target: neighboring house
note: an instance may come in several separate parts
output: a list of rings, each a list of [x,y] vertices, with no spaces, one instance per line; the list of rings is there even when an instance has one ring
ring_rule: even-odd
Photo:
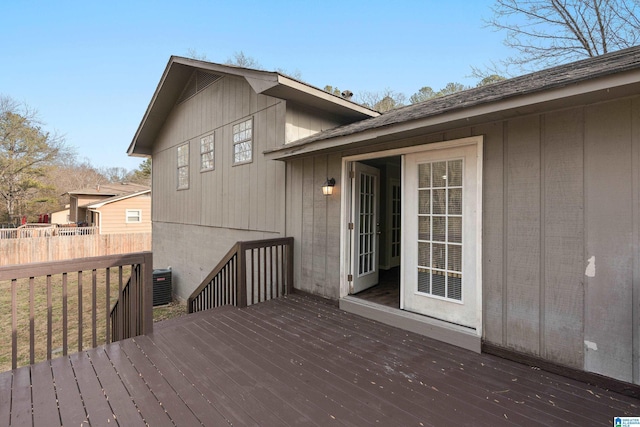
[[[632,48],[412,105],[380,115],[281,75],[172,57],[129,149],[129,154],[153,156],[153,248],[156,267],[172,266],[177,294],[185,299],[236,241],[285,236],[294,237],[294,288],[340,301],[340,307],[471,349],[519,355],[628,382],[640,384],[640,48]],[[400,298],[397,308],[373,304],[350,296],[378,283],[380,268],[396,267]],[[320,186],[334,177],[334,194],[325,197]]]
[[[66,204],[64,209],[57,211],[51,213],[50,224],[65,225],[70,223],[70,204]]]
[[[99,227],[100,234],[128,233],[151,232],[151,188],[135,184],[122,183],[124,184],[108,184],[69,192],[70,198],[69,221],[75,223]]]

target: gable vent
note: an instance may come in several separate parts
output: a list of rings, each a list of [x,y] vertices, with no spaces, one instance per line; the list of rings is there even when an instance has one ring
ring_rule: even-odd
[[[222,77],[221,75],[211,73],[199,70],[195,70],[192,75],[182,92],[176,103],[180,103],[184,101],[198,93]]]

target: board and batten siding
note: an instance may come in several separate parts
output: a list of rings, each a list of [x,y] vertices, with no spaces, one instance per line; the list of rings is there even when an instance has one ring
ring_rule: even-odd
[[[285,143],[293,142],[315,134],[319,132],[334,128],[349,123],[349,120],[342,120],[339,116],[316,109],[298,104],[288,102],[286,113]]]
[[[153,145],[153,206],[154,268],[180,267],[174,270],[174,293],[186,299],[235,242],[284,236],[285,221],[284,204],[285,163],[265,159],[262,153],[266,150],[284,144],[286,101],[255,93],[244,79],[230,76],[225,76],[189,99],[175,106]],[[252,162],[233,166],[233,160],[232,125],[253,117]],[[177,190],[177,146],[189,143],[189,189]],[[214,133],[214,170],[200,172],[200,138]]]
[[[100,234],[127,233],[151,233],[151,195],[148,193],[106,204],[97,210],[100,212]],[[141,223],[126,223],[126,212],[131,209],[141,211]]]
[[[543,358],[556,363],[640,384],[640,163],[640,96],[582,106],[469,127],[361,148],[287,161],[287,234],[296,240],[295,268],[296,288],[331,298],[339,297],[340,174],[341,157],[345,156],[478,135],[484,135],[483,174],[483,338],[487,343]],[[334,197],[323,197],[319,188],[328,175],[337,179]]]

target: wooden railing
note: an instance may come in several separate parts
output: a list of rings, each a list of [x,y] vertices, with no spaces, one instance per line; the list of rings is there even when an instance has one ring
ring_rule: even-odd
[[[44,237],[63,236],[92,235],[99,234],[99,230],[97,226],[80,227],[48,225],[50,226],[45,226],[33,227],[23,226],[16,228],[10,228],[0,229],[0,239],[19,239]]]
[[[236,243],[188,299],[187,307],[190,313],[225,305],[232,305],[243,307],[287,294],[293,292],[293,238],[289,237]]]
[[[56,354],[66,355],[70,352],[83,350],[131,336],[151,333],[153,329],[152,314],[152,255],[149,251],[129,254],[77,259],[69,261],[38,263],[0,267],[0,342],[11,343],[11,369],[27,363],[32,364],[45,359],[49,360]],[[8,355],[9,345],[0,346],[0,367],[8,369]],[[116,309],[112,309],[112,303],[119,298]],[[123,286],[130,271],[131,275],[126,286]]]
[[[144,280],[143,271],[144,266],[140,264],[135,264],[132,268],[131,274],[125,286],[118,291],[118,298],[112,306],[110,314],[112,341],[117,341],[139,335],[143,334],[142,326],[144,323],[144,312],[139,301],[143,301],[144,297],[145,286],[142,285]]]

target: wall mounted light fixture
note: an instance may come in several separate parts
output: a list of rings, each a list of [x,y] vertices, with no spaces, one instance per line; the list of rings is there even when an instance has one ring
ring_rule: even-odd
[[[328,177],[327,180],[323,185],[322,187],[323,195],[327,196],[332,195],[334,187],[336,182],[334,178],[329,179]]]

